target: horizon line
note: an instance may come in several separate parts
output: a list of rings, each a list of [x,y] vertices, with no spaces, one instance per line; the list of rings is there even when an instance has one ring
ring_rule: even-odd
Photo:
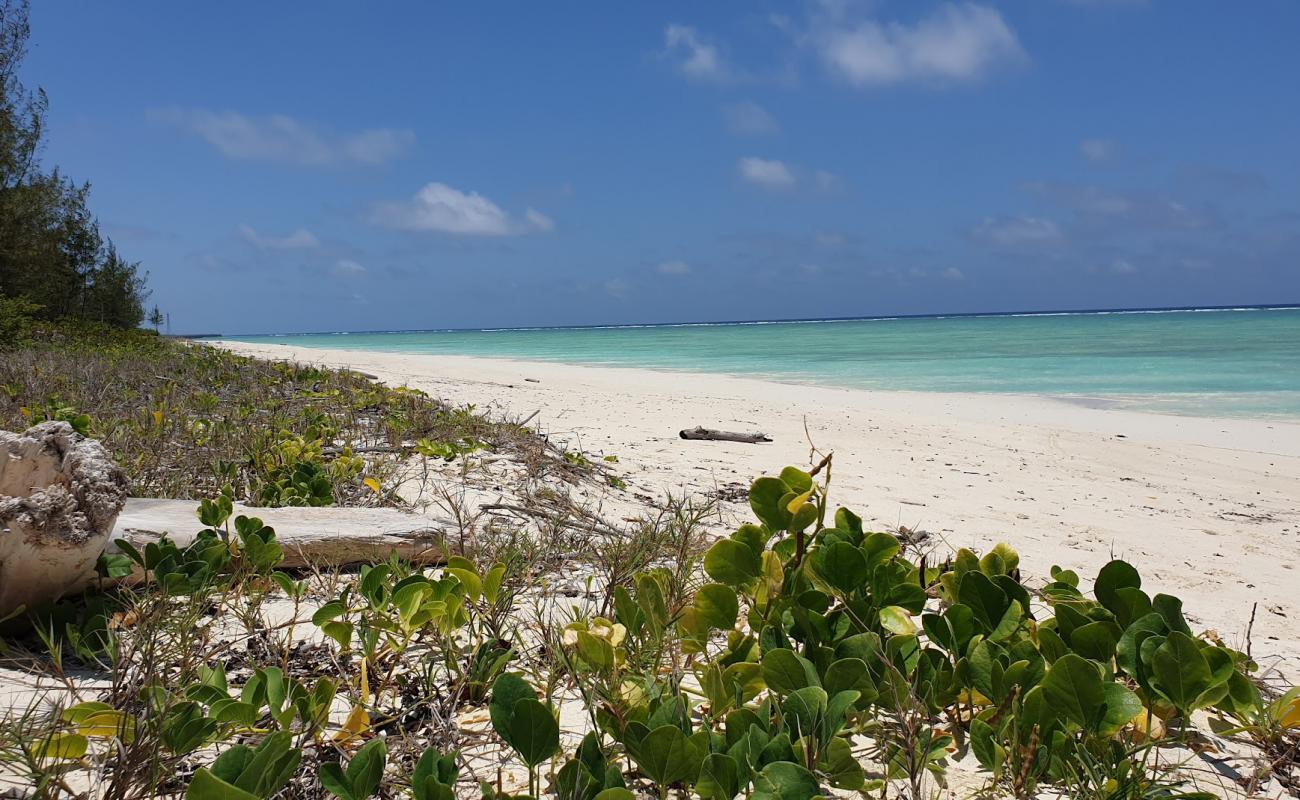
[[[645,322],[590,324],[438,328],[376,329],[349,331],[270,332],[239,334],[172,334],[174,338],[208,339],[217,338],[353,335],[424,333],[476,333],[518,331],[622,329],[629,328],[694,327],[741,325],[784,324],[932,319],[1110,314],[1163,313],[1232,311],[1263,311],[1300,310],[1300,302],[1268,304],[1238,304],[1203,306],[1176,306],[1026,310],[1013,310],[978,312],[908,314],[766,319],[708,320],[680,322]]]

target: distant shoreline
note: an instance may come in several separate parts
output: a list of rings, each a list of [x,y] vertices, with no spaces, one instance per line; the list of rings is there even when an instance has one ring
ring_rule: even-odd
[[[1234,305],[1032,310],[920,314],[904,314],[758,320],[740,320],[587,324],[543,326],[386,329],[343,331],[273,332],[238,334],[196,334],[178,337],[197,339],[253,339],[298,336],[319,336],[373,334],[450,333],[496,332],[511,331],[583,330],[764,325],[877,321],[990,318],[1003,317],[1031,317],[1216,312],[1281,311],[1300,310],[1300,303],[1246,304]]]

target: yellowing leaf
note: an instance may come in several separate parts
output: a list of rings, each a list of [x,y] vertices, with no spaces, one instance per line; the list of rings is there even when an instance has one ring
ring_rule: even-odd
[[[333,738],[335,742],[348,742],[361,736],[369,730],[371,725],[370,715],[362,705],[355,705],[351,710],[341,729]]]
[[[381,493],[381,485],[378,480],[372,477],[363,478],[363,484],[369,488],[375,493],[377,494]]]
[[[899,606],[889,606],[880,610],[880,618],[882,626],[893,633],[900,635],[913,635],[918,631],[909,611]]]
[[[813,493],[811,489],[800,494],[790,501],[787,506],[787,511],[792,514],[796,513],[809,499]]]
[[[45,759],[79,759],[86,754],[88,747],[88,739],[84,735],[69,733],[56,733],[49,738],[40,752],[40,758]]]
[[[1167,730],[1164,721],[1144,708],[1128,722],[1132,727],[1135,741],[1159,740],[1165,737]]]
[[[68,708],[62,714],[64,720],[73,724],[80,735],[88,737],[105,738],[119,738],[126,743],[134,741],[135,719],[127,714],[101,702],[84,702]]]
[[[1295,728],[1300,728],[1300,694],[1297,694],[1279,708],[1278,715],[1279,724],[1284,728],[1288,729]]]
[[[360,697],[362,704],[368,704],[370,701],[370,688],[368,678],[368,659],[361,659],[359,683]]]
[[[164,415],[161,410],[156,410],[152,412],[153,423],[157,427],[161,427],[163,422]]]

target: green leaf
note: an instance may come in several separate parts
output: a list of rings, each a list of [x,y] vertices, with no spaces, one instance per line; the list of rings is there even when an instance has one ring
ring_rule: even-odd
[[[819,685],[815,669],[812,664],[789,649],[778,648],[767,651],[762,657],[762,671],[764,680],[770,690],[781,695],[788,695],[802,688]]]
[[[859,706],[876,699],[877,691],[865,661],[858,658],[843,658],[832,662],[827,668],[822,680],[822,684],[828,695],[833,697],[841,692],[850,690],[859,692]]]
[[[1153,653],[1151,659],[1152,682],[1156,691],[1183,713],[1189,713],[1196,709],[1196,700],[1212,686],[1212,676],[1210,668],[1195,639],[1179,631],[1172,631]]]
[[[385,769],[387,756],[386,744],[384,738],[376,738],[362,747],[349,762],[347,769],[347,778],[358,800],[370,797],[377,791]]]
[[[237,788],[215,776],[208,768],[200,767],[195,773],[185,795],[186,800],[262,800],[255,795]]]
[[[738,599],[734,590],[723,584],[713,583],[704,585],[697,591],[694,602],[700,620],[711,628],[727,631],[734,627],[739,610]]]
[[[1116,647],[1116,660],[1120,669],[1144,686],[1148,685],[1148,675],[1141,659],[1141,649],[1143,641],[1152,636],[1163,636],[1168,630],[1164,619],[1159,613],[1150,613],[1138,619],[1129,625],[1122,634]]]
[[[1107,620],[1088,623],[1077,628],[1071,633],[1070,644],[1074,650],[1085,657],[1098,662],[1108,663],[1114,655],[1121,631],[1114,623]]]
[[[821,795],[821,791],[815,776],[803,767],[789,761],[777,761],[766,766],[754,779],[755,791],[751,796],[752,800],[810,800]]]
[[[1096,664],[1076,654],[1071,653],[1062,657],[1052,664],[1041,684],[1045,699],[1061,719],[1072,722],[1087,731],[1094,731],[1104,712],[1106,699],[1099,670]]]
[[[844,595],[865,586],[869,574],[866,559],[860,549],[846,542],[834,542],[816,549],[814,561],[817,573],[828,584]]]
[[[534,768],[555,754],[559,748],[559,731],[558,724],[550,709],[534,698],[529,697],[517,700],[514,706],[511,723],[509,743],[518,753],[527,766]]]
[[[750,505],[756,516],[773,532],[785,530],[791,521],[791,514],[780,502],[782,497],[789,492],[789,488],[781,479],[772,477],[759,477],[751,486],[749,497]]]
[[[1104,685],[1105,705],[1105,711],[1101,720],[1099,732],[1104,736],[1111,736],[1120,731],[1124,726],[1143,710],[1144,706],[1137,694],[1124,685],[1109,682]]]
[[[665,786],[682,781],[697,774],[703,755],[677,725],[667,724],[652,729],[636,747],[635,760],[649,779],[658,784]]]
[[[515,703],[522,699],[537,699],[533,688],[516,673],[503,673],[493,684],[491,701],[489,705],[490,718],[494,729],[500,737],[513,747],[511,740]]]
[[[969,607],[985,633],[990,633],[998,627],[1012,601],[1003,590],[981,572],[974,571],[963,574],[958,589],[958,602]]]
[[[931,642],[937,644],[953,656],[959,656],[964,653],[967,645],[976,632],[976,625],[973,612],[968,606],[958,603],[948,607],[942,614],[925,614],[922,618],[922,626]]]
[[[1094,594],[1103,607],[1117,615],[1126,608],[1121,602],[1116,590],[1123,588],[1141,589],[1141,577],[1133,566],[1122,560],[1112,560],[1100,569],[1094,583]]]
[[[993,728],[982,719],[977,718],[971,721],[969,732],[971,747],[978,761],[983,768],[993,774],[995,779],[1000,776],[1006,753],[1002,745],[998,742]]]
[[[716,542],[705,555],[704,566],[706,573],[715,581],[736,588],[744,587],[753,583],[761,574],[761,559],[750,547],[743,543],[732,539],[723,539]]]
[[[819,772],[836,788],[859,791],[863,786],[865,778],[863,768],[854,755],[849,742],[842,738],[837,737],[832,739],[822,754],[821,760],[817,766]]]
[[[739,765],[735,758],[725,754],[714,753],[705,757],[701,765],[699,775],[694,788],[696,793],[706,800],[732,800],[740,791]]]
[[[797,690],[786,697],[782,706],[787,726],[791,732],[792,738],[796,740],[804,736],[817,736],[819,732],[819,721],[827,714],[828,694],[818,686],[808,686]]]
[[[341,766],[336,762],[321,763],[318,773],[318,779],[324,789],[342,800],[363,800],[362,796],[355,794]]]
[[[810,491],[813,486],[812,478],[807,472],[792,466],[787,466],[781,471],[780,476],[781,481],[787,486],[789,490],[798,493],[802,493]]]

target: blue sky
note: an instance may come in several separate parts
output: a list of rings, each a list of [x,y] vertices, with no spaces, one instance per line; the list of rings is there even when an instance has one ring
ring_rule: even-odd
[[[178,331],[231,333],[743,319],[1300,301],[1300,48],[1300,4],[1286,0],[1235,3],[1194,0],[1026,0],[1022,2],[620,3],[87,3],[41,0],[32,9],[33,44],[24,79],[50,93],[48,163],[93,184],[92,205],[120,250],[150,271],[154,297]]]

